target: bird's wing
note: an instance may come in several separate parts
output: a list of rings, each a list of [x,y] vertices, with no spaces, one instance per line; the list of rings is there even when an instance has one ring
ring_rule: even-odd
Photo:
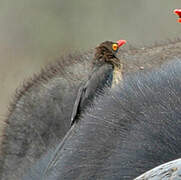
[[[71,118],[71,127],[75,121],[78,111],[78,108],[79,110],[81,100],[85,91],[85,89],[84,85],[81,85],[78,91],[78,93],[74,104],[72,113]]]
[[[105,86],[106,85],[110,86],[112,81],[112,73],[113,69],[112,65],[111,65],[105,64],[107,65],[103,65],[95,70],[90,76],[88,80],[85,84],[81,85],[78,91],[77,98],[76,98],[72,113],[71,120],[71,124],[72,126],[75,121],[77,114],[79,114],[81,110],[83,110],[92,99],[93,101],[93,98],[98,90],[102,90]]]

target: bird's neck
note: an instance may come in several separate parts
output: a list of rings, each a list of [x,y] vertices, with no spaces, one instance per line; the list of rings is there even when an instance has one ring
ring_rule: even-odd
[[[113,74],[112,87],[113,87],[119,83],[121,80],[122,82],[122,74],[123,66],[120,62],[119,66],[115,65],[114,66]]]
[[[115,58],[112,59],[107,62],[104,61],[99,59],[100,60],[94,61],[94,62],[92,66],[92,72],[96,71],[98,69],[103,65],[107,64],[112,65],[113,69],[112,75],[113,75],[112,83],[112,87],[113,87],[119,83],[121,80],[122,82],[122,77],[123,65],[120,61],[119,59]]]

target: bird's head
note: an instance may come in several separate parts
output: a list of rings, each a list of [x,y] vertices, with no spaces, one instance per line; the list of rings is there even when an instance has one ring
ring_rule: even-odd
[[[107,41],[103,42],[99,45],[96,48],[95,57],[94,59],[99,62],[108,62],[112,63],[113,59],[117,58],[116,57],[116,54],[121,46],[125,44],[127,42],[124,40],[118,40],[117,42]]]
[[[100,44],[97,48],[97,49],[101,49],[102,51],[102,53],[107,53],[108,52],[114,54],[112,55],[116,55],[116,53],[117,53],[119,48],[127,42],[124,40],[120,40],[116,42],[108,41],[106,41]]]

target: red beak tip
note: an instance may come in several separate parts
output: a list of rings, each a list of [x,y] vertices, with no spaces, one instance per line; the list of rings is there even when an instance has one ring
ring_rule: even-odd
[[[180,17],[177,21],[180,23],[181,23],[181,19]]]
[[[117,42],[119,47],[120,47],[126,43],[128,42],[125,40],[118,40]]]
[[[178,13],[178,9],[176,9],[172,12],[176,14]]]
[[[181,9],[176,9],[172,12],[179,16],[181,15]]]

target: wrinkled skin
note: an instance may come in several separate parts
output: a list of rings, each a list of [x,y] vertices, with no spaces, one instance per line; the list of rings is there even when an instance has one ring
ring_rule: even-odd
[[[181,106],[181,64],[180,59],[159,69],[154,70],[148,73],[139,73],[125,77],[123,87],[119,86],[96,100],[94,107],[88,109],[80,120],[66,135],[66,139],[62,141],[56,150],[44,156],[32,169],[24,179],[29,180],[42,179],[46,180],[57,179],[107,179],[132,179],[146,171],[156,166],[181,157]]]
[[[44,71],[41,75],[34,78],[35,80],[29,82],[14,100],[13,104],[11,106],[9,114],[6,120],[7,124],[4,133],[5,135],[2,148],[2,153],[0,165],[1,179],[20,179],[27,170],[40,158],[44,157],[49,158],[46,152],[50,151],[50,155],[52,155],[55,148],[60,142],[70,127],[70,117],[73,104],[74,104],[76,93],[80,83],[85,79],[89,71],[89,65],[93,55],[93,51],[91,51],[82,55],[78,55],[65,57],[64,63],[60,63],[52,66]],[[150,69],[155,67],[159,67],[163,62],[172,60],[174,56],[178,57],[181,53],[181,43],[177,41],[151,47],[137,49],[131,48],[127,50],[121,50],[118,57],[124,59],[124,70],[125,74],[132,72],[139,71],[140,66],[144,66],[144,70]],[[111,126],[109,131],[110,139],[115,137],[111,134],[112,130]],[[72,138],[80,139],[80,137],[76,134]],[[148,170],[141,167],[142,171]],[[68,152],[66,152],[64,156],[68,156]],[[40,160],[40,166],[44,166]],[[106,163],[110,164],[108,158]],[[57,175],[54,172],[52,177]],[[158,165],[154,163],[153,167]],[[50,169],[50,178],[52,172]],[[63,62],[61,58],[59,62]],[[99,126],[95,126],[95,128],[99,128]],[[76,129],[81,127],[77,126]],[[57,176],[61,176],[59,173]]]

